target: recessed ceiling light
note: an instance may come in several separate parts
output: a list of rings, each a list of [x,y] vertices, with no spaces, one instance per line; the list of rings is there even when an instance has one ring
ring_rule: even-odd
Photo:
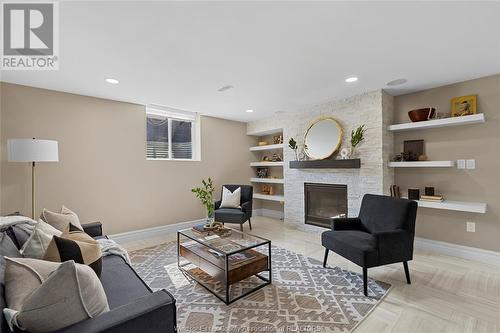
[[[358,77],[356,77],[352,76],[354,77],[349,77],[345,79],[345,82],[350,83],[352,83],[358,81]]]
[[[116,79],[112,78],[105,78],[105,81],[108,83],[113,84],[117,84],[120,82]]]
[[[226,85],[222,87],[217,90],[219,92],[223,92],[227,90],[229,90],[235,87],[231,85]]]
[[[247,109],[246,112],[248,113],[252,113],[255,111],[251,109]]]
[[[407,80],[403,78],[399,78],[401,79],[396,79],[388,82],[387,85],[388,86],[394,86],[401,85],[407,82]]]

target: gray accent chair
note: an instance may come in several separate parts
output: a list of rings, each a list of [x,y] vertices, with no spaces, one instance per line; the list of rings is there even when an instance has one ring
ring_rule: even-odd
[[[248,220],[250,231],[252,228],[251,223],[252,211],[253,187],[248,185],[222,185],[233,192],[239,187],[241,188],[241,197],[240,204],[241,208],[220,208],[221,200],[215,202],[215,221],[223,223],[232,223],[240,225],[240,230],[243,231],[243,224]]]
[[[417,205],[415,201],[379,195],[366,194],[362,201],[359,217],[355,218],[332,218],[332,230],[323,232],[322,237],[322,244],[325,248],[323,267],[326,267],[328,256],[330,250],[338,254],[363,268],[363,287],[364,295],[368,297],[367,282],[367,268],[402,262],[404,267],[407,283],[411,284],[408,265],[408,261],[413,260],[413,251]]]

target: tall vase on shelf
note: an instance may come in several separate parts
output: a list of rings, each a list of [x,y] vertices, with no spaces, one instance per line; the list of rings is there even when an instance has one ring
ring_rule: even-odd
[[[194,188],[190,190],[197,195],[196,196],[206,208],[207,214],[206,222],[205,227],[212,227],[214,223],[214,214],[215,208],[213,198],[214,189],[213,182],[210,177],[206,180],[202,179],[202,187]]]

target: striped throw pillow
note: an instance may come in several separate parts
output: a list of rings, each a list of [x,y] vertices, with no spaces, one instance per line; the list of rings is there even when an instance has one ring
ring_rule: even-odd
[[[60,237],[54,235],[52,240],[48,246],[43,258],[45,260],[56,262],[64,262],[70,260],[74,260],[76,263],[88,265],[93,269],[98,276],[100,276],[102,269],[102,255],[101,248],[98,242],[92,238],[82,230],[72,224],[69,224],[61,235]]]

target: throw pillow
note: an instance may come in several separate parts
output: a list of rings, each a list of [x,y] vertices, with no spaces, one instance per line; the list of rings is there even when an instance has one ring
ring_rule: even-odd
[[[70,223],[79,228],[83,229],[78,218],[77,214],[70,210],[63,205],[59,213],[52,212],[44,208],[41,215],[41,219],[57,229],[62,232],[63,232]]]
[[[4,257],[13,257],[17,258],[22,256],[12,238],[8,235],[7,230],[3,230],[5,231],[0,232],[0,283],[4,284],[4,272],[6,267],[6,263]]]
[[[103,287],[96,275],[88,266],[76,264],[73,260],[62,263],[55,263],[33,259],[18,259],[6,258],[7,262],[5,288],[7,308],[3,310],[6,320],[13,331],[13,325],[30,332],[45,332],[58,330],[86,319],[94,317],[110,310]]]
[[[222,199],[221,203],[220,208],[240,208],[241,194],[241,187],[239,187],[233,192],[232,192],[228,189],[225,187],[223,187]]]
[[[46,223],[41,220],[39,220],[32,234],[24,244],[20,251],[23,256],[30,258],[41,259],[44,255],[49,245],[52,240],[53,236],[61,236],[62,233],[47,223]]]
[[[80,229],[70,223],[60,237],[54,235],[42,259],[57,262],[62,262],[70,260],[74,260],[76,263],[88,265],[96,272],[97,276],[100,276],[102,268],[102,255],[101,248],[98,242]]]

